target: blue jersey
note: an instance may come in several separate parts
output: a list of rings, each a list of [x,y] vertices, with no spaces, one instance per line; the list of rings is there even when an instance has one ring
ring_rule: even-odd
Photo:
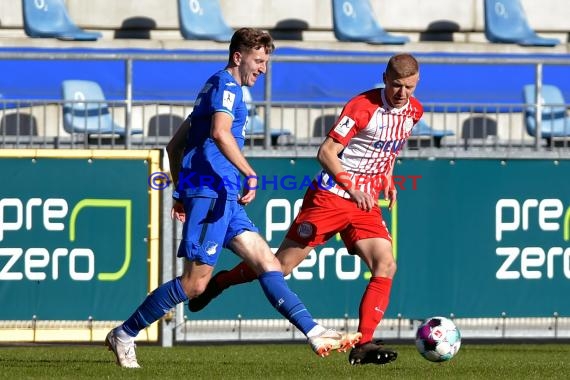
[[[231,116],[233,120],[231,132],[241,150],[244,144],[245,127],[247,122],[247,110],[241,87],[227,70],[221,70],[209,78],[198,95],[192,112],[190,116],[191,127],[187,140],[177,190],[180,197],[195,197],[224,198],[228,200],[237,200],[241,191],[240,174],[236,167],[223,155],[210,136],[213,116],[215,112],[224,112]]]

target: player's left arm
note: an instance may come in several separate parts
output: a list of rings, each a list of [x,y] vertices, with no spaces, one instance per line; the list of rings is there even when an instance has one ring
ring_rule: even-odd
[[[386,176],[386,183],[383,184],[384,196],[386,200],[389,200],[388,208],[390,211],[397,200],[397,191],[393,177],[393,173],[396,162],[396,154],[391,159],[390,168]]]
[[[383,186],[385,200],[389,200],[388,208],[391,212],[391,210],[397,200],[397,191],[393,175],[394,168],[396,164],[397,156],[395,153],[391,158],[391,160],[388,173],[386,175],[386,182]],[[414,118],[414,128],[421,118],[423,114],[423,109],[417,101],[416,111],[416,115]]]
[[[181,124],[174,134],[171,138],[166,147],[166,151],[168,156],[171,175],[174,185],[176,185],[178,181],[178,177],[181,170],[182,160],[183,155],[186,143],[186,139],[190,129],[190,119],[188,116]]]
[[[240,203],[245,205],[251,202],[255,198],[257,183],[257,177],[255,172],[241,151],[231,131],[233,120],[231,115],[226,112],[215,112],[212,117],[211,137],[221,152],[240,172],[243,176],[247,178],[247,184],[239,201]]]

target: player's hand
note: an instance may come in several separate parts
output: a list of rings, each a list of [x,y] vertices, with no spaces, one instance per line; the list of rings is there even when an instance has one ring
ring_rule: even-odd
[[[175,201],[175,202],[171,210],[171,218],[179,221],[183,223],[185,222],[186,216],[183,203],[180,201]]]
[[[385,178],[383,183],[382,183],[385,201],[386,200],[390,201],[389,202],[388,208],[390,212],[395,204],[397,199],[397,191],[395,185],[392,174],[388,174]]]
[[[363,192],[359,190],[353,190],[355,191],[350,191],[349,193],[352,199],[357,205],[360,209],[367,211],[370,211],[375,205],[375,201],[371,195],[367,193]]]
[[[396,186],[386,186],[384,190],[385,200],[389,200],[389,202],[388,209],[391,211],[397,200],[397,191],[395,187]]]
[[[245,206],[247,205],[253,201],[256,195],[257,183],[257,177],[255,176],[251,176],[247,178],[247,181],[242,193],[242,196],[238,199],[238,203]]]

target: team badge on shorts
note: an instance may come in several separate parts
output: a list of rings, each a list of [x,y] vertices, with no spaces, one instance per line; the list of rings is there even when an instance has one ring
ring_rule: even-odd
[[[303,222],[298,226],[297,231],[297,233],[299,237],[303,238],[307,238],[311,236],[312,236],[314,227],[311,223],[307,222]]]
[[[216,252],[218,247],[218,243],[210,241],[208,241],[208,242],[204,244],[204,251],[210,256],[214,255]]]

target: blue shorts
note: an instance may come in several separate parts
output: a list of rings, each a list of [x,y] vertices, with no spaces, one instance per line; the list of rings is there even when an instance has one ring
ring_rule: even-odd
[[[228,200],[200,197],[184,198],[184,206],[186,213],[186,220],[183,227],[183,236],[176,256],[186,258],[191,261],[197,261],[208,265],[215,266],[222,248],[227,248],[230,241],[235,237],[245,231],[260,232],[248,217],[243,207],[234,200]]]

